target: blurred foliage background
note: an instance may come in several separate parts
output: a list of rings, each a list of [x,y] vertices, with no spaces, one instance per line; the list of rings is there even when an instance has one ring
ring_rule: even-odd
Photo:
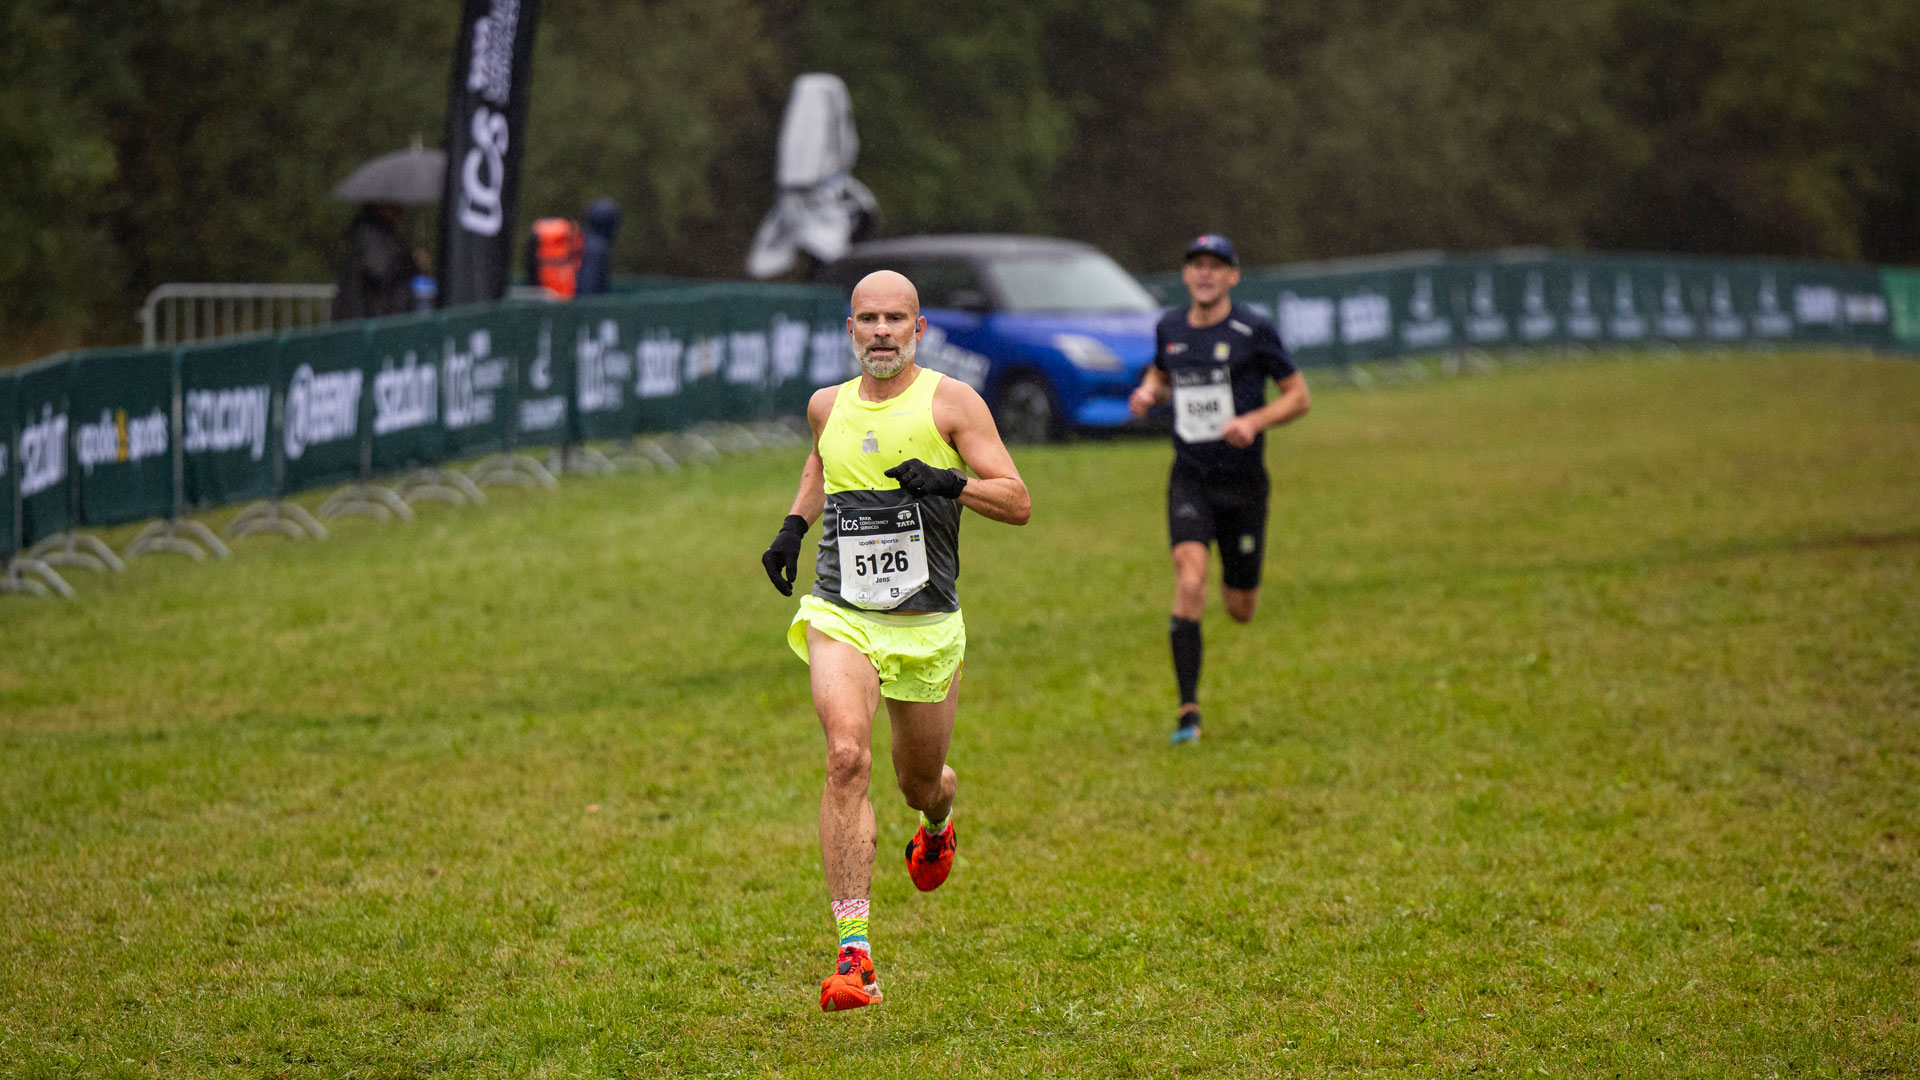
[[[1920,262],[1920,3],[1880,0],[1811,5],[1790,0],[1051,0],[545,0],[538,34],[520,224],[544,214],[580,215],[589,199],[610,194],[627,212],[614,267],[624,273],[738,277],[752,231],[771,202],[774,142],[789,83],[801,71],[833,71],[849,83],[863,144],[857,174],[878,194],[888,233],[981,230],[1050,233],[1094,241],[1137,270],[1169,267],[1186,236],[1207,228],[1231,234],[1254,265],[1426,247],[1465,249],[1522,245]],[[5,0],[0,12],[0,359],[22,360],[69,344],[131,341],[139,299],[163,281],[331,281],[350,207],[330,202],[328,189],[364,158],[441,136],[458,0],[289,0],[257,7],[196,0]],[[431,250],[432,207],[413,226]]]

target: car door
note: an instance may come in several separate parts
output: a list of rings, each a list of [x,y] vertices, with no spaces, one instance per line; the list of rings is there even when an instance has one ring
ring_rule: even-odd
[[[915,285],[921,300],[922,312],[928,322],[928,331],[919,348],[918,363],[959,379],[985,393],[994,378],[993,364],[1003,354],[993,333],[989,296],[972,262],[959,258],[921,258],[914,259],[902,270]]]

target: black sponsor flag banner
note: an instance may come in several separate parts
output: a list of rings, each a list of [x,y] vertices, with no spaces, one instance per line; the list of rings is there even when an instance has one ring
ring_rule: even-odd
[[[16,461],[17,409],[17,381],[12,374],[0,375],[0,564],[4,564],[18,549],[16,505],[18,494]]]
[[[449,89],[446,133],[447,174],[443,192],[439,252],[439,304],[449,306],[501,299],[510,276],[515,236],[515,209],[525,140],[528,87],[539,0],[466,0]]]
[[[69,388],[80,525],[105,526],[171,516],[173,510],[172,357],[169,353],[129,349],[84,352],[72,358]]]
[[[290,493],[361,477],[366,460],[364,438],[372,426],[368,376],[371,360],[368,325],[351,322],[337,328],[288,335],[281,344],[276,381],[278,419],[275,451],[283,458],[282,493]]]
[[[69,394],[72,365],[69,357],[58,357],[20,369],[16,378],[18,427],[16,437],[18,461],[11,463],[18,476],[22,547],[30,546],[42,539],[67,530],[71,525],[71,455]]]
[[[280,342],[274,339],[256,340],[182,349],[178,363],[182,402],[181,435],[184,499],[188,507],[209,507],[265,497],[272,493],[276,452],[273,400]]]

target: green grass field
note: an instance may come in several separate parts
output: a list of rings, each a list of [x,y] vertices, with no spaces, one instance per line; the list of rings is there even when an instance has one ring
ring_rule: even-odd
[[[1036,510],[1023,530],[967,518],[962,581],[971,644],[954,749],[962,859],[946,889],[917,894],[898,860],[913,819],[894,790],[880,724],[873,791],[882,827],[872,931],[886,1004],[846,1015],[816,1010],[834,939],[813,831],[823,755],[802,666],[781,641],[794,604],[769,589],[757,561],[791,498],[801,452],[761,452],[678,474],[570,478],[557,493],[500,492],[486,509],[425,508],[412,526],[346,522],[322,545],[249,538],[231,565],[146,560],[112,582],[84,575],[76,602],[0,601],[0,1074],[19,1077],[1230,1076],[1915,1076],[1920,1061],[1920,363],[1807,355],[1591,361],[1365,390],[1322,386],[1312,416],[1272,439],[1275,504],[1262,612],[1245,628],[1209,608],[1202,743],[1172,751],[1163,440],[1084,443],[1019,452]]]

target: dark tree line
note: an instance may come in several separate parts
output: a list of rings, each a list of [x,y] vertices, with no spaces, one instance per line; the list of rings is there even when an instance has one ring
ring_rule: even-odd
[[[1093,240],[1138,270],[1167,267],[1185,236],[1206,228],[1233,234],[1251,262],[1268,263],[1416,248],[1473,249],[1523,244],[1920,262],[1920,5],[1907,0],[1561,0],[848,0],[546,0],[536,56],[521,216],[579,213],[592,197],[612,194],[628,211],[616,269],[637,273],[734,276],[771,194],[773,144],[789,81],[801,71],[831,70],[849,82],[864,146],[857,173],[879,196],[888,231],[983,230],[1053,233]],[[457,0],[285,0],[264,6],[195,0],[8,0],[0,15],[0,356],[17,360],[70,342],[129,340],[137,300],[161,281],[329,281],[348,208],[328,201],[328,188],[363,158],[440,135]]]

